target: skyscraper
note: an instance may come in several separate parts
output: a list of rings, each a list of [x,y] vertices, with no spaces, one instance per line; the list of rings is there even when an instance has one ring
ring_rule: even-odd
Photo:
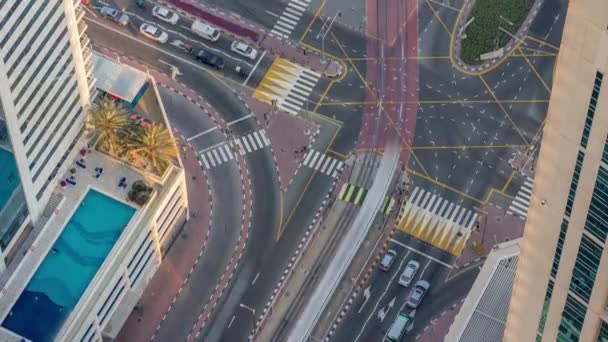
[[[543,140],[536,171],[533,193],[523,240],[504,337],[504,341],[608,341],[608,311],[606,307],[608,296],[608,249],[606,244],[608,231],[608,4],[605,0],[570,1],[561,44]]]
[[[92,75],[91,52],[88,47],[88,39],[84,32],[87,26],[83,20],[84,11],[79,5],[81,0],[9,0],[0,2],[0,239],[0,245],[4,257],[14,237],[19,235],[28,223],[37,221],[55,185],[54,177],[64,172],[68,164],[63,161],[73,159],[77,151],[77,142],[83,131],[83,125],[94,82]],[[0,266],[4,267],[4,259]]]

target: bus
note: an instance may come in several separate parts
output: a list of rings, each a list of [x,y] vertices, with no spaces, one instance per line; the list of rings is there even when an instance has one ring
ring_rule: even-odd
[[[404,335],[408,331],[412,328],[413,320],[411,317],[403,313],[399,313],[395,320],[391,326],[384,339],[384,342],[399,342]]]

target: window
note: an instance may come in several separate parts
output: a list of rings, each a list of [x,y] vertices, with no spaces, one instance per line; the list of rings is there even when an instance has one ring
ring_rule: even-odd
[[[590,298],[599,266],[602,253],[602,247],[597,244],[587,236],[584,233],[579,248],[575,264],[570,285],[570,290],[588,303]]]
[[[608,171],[602,167],[599,167],[598,173],[589,208],[585,225],[585,230],[590,233],[604,243],[608,234]]]
[[[585,149],[587,146],[588,140],[595,111],[597,104],[599,93],[601,87],[603,76],[600,72],[596,72],[596,75],[589,105],[582,138],[581,141],[581,146]]]
[[[537,341],[541,341],[543,333],[546,321],[546,318],[548,310],[550,305],[554,283],[550,278],[546,293],[540,320],[539,325],[537,332]]]
[[[583,152],[579,150],[578,154],[572,179],[567,202],[565,212],[566,217],[570,217],[576,193],[584,158],[585,156]]]
[[[568,227],[568,223],[569,222],[564,219],[561,225],[560,232],[554,256],[553,264],[551,272],[551,277],[555,278],[557,274],[558,269],[564,243]]]
[[[586,311],[586,308],[574,298],[568,295],[566,301],[558,333],[557,341],[562,342],[572,341],[573,342],[578,342]]]
[[[600,329],[598,335],[597,342],[608,342],[608,325],[606,322],[602,321]]]

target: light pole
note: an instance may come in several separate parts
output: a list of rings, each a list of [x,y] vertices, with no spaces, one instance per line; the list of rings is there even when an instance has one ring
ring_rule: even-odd
[[[326,21],[325,21],[319,32],[316,36],[317,41],[320,37],[322,41],[322,43],[321,41],[322,47],[322,62],[326,62],[326,58],[324,50],[324,41],[326,36],[330,31],[336,18],[341,16],[341,12],[337,11],[333,18],[331,20],[328,26]]]
[[[253,332],[254,336],[255,335],[257,326],[256,325],[256,318],[255,309],[248,306],[244,304],[240,303],[239,305],[240,307],[249,311],[252,313]]]

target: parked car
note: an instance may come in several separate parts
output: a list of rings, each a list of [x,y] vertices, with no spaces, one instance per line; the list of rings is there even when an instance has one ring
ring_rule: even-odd
[[[225,65],[224,62],[223,58],[209,51],[202,49],[201,48],[196,55],[196,59],[200,60],[202,62],[219,70],[219,69],[223,69]]]
[[[176,13],[170,10],[160,6],[154,6],[152,10],[152,15],[163,21],[174,25],[178,23],[179,17]]]
[[[111,7],[102,7],[100,10],[100,14],[104,17],[117,23],[121,25],[125,26],[129,23],[129,19],[128,15],[118,10]]]
[[[140,27],[140,32],[145,36],[151,39],[160,43],[166,43],[168,39],[168,34],[157,27],[156,26],[144,23]]]
[[[242,42],[238,41],[233,41],[230,48],[231,50],[232,51],[240,55],[248,58],[254,60],[257,56],[257,50],[256,50],[250,46]]]
[[[419,306],[428,290],[430,286],[429,282],[423,280],[419,280],[411,291],[407,299],[406,305],[411,309],[415,309]]]
[[[392,250],[388,250],[382,259],[379,265],[379,268],[384,271],[388,271],[394,262],[397,256],[397,255],[396,251],[391,249]]]
[[[418,270],[420,265],[417,261],[413,260],[409,261],[401,275],[400,275],[398,283],[403,286],[408,287],[413,279]]]

